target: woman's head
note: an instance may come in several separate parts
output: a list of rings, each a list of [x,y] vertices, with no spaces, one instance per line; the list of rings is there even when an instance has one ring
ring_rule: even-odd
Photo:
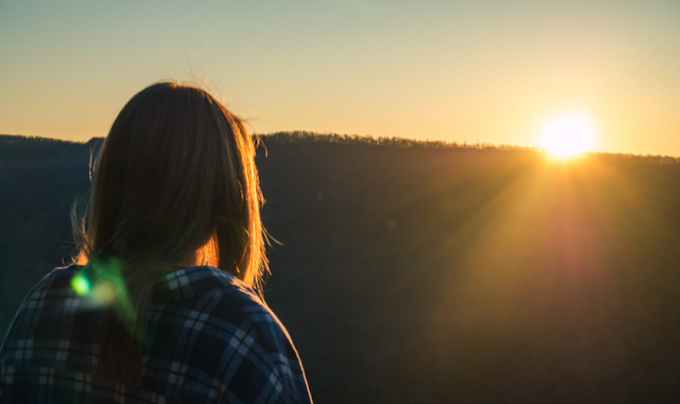
[[[88,226],[81,239],[81,260],[101,251],[130,263],[166,267],[196,264],[209,264],[233,273],[247,284],[257,288],[266,263],[264,252],[265,236],[259,212],[262,201],[254,158],[254,145],[242,122],[206,91],[199,88],[171,83],[158,83],[145,88],[133,97],[118,115],[105,141],[95,165]]]
[[[261,196],[257,172],[254,162],[255,146],[242,121],[207,92],[199,88],[166,82],[152,85],[139,92],[124,107],[114,122],[95,163],[90,208],[87,220],[76,220],[75,235],[79,250],[78,263],[92,262],[97,254],[115,257],[121,264],[121,275],[138,315],[133,319],[111,319],[118,326],[123,325],[131,336],[142,324],[153,279],[174,268],[193,265],[213,265],[231,273],[259,292],[262,274],[268,268],[264,251],[266,234],[260,219]],[[116,340],[103,343],[109,348],[116,345]]]

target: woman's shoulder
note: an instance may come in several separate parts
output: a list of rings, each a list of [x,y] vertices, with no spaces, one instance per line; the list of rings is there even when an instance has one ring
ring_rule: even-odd
[[[36,284],[32,288],[26,295],[24,303],[39,294],[45,294],[52,290],[71,289],[71,284],[73,276],[82,270],[82,266],[74,264],[70,264],[65,266],[55,268],[49,272]]]
[[[34,329],[38,321],[47,319],[52,322],[55,319],[49,315],[47,302],[54,302],[61,298],[67,298],[73,294],[71,285],[71,281],[73,277],[82,267],[73,264],[53,269],[48,273],[27,292],[16,313],[4,340],[3,349],[7,349],[7,342],[13,339],[32,339],[31,333]],[[22,326],[30,322],[30,326]]]
[[[164,304],[170,302],[175,306],[180,305],[192,317],[207,320],[212,324],[231,325],[256,331],[260,338],[281,344],[290,342],[290,338],[285,328],[273,311],[266,305],[257,293],[234,275],[220,269],[209,266],[196,266],[175,271],[156,280],[153,294],[152,303]]]
[[[269,336],[276,339],[282,338],[289,339],[284,327],[271,309],[267,306],[256,292],[232,274],[218,268],[207,266],[197,266],[178,270],[168,274],[156,280],[153,290],[152,304],[162,305],[166,308],[179,306],[191,316],[210,320],[212,324],[226,324],[248,325],[256,328],[260,336]]]
[[[203,302],[210,301],[209,310],[211,315],[230,320],[237,320],[232,317],[243,317],[242,321],[248,320],[253,323],[258,324],[264,323],[270,329],[272,323],[278,328],[285,329],[273,312],[253,289],[229,272],[211,266],[203,266],[199,267],[192,267],[177,271],[165,277],[160,285],[165,285],[160,288],[172,293],[175,299],[190,298],[196,298]]]
[[[57,267],[52,270],[46,275],[44,279],[47,280],[63,282],[70,282],[70,278],[79,273],[83,271],[83,265],[72,263],[64,266]]]
[[[151,310],[159,312],[158,322],[177,324],[184,330],[193,330],[193,341],[201,341],[193,346],[194,358],[203,358],[204,351],[213,359],[201,360],[206,363],[214,360],[224,379],[220,382],[225,386],[233,386],[247,380],[250,388],[239,393],[254,395],[244,397],[243,402],[257,402],[262,392],[275,390],[285,403],[284,397],[296,397],[291,402],[311,402],[303,369],[298,354],[286,329],[273,312],[254,291],[233,275],[214,267],[192,267],[176,271],[157,280],[154,291],[164,296],[165,302],[171,298],[172,304],[161,303]],[[184,321],[169,320],[180,315]],[[163,314],[169,318],[162,320]]]
[[[222,300],[229,301],[237,305],[248,306],[252,305],[259,306],[264,304],[254,291],[231,273],[212,266],[193,266],[174,271],[157,278],[154,283],[152,300],[159,303],[171,301],[178,302],[200,299],[210,296],[214,297],[218,294]]]
[[[265,304],[255,292],[233,275],[228,274],[225,280],[227,286],[215,291],[216,305],[213,311],[230,329],[228,341],[231,348],[228,355],[237,355],[241,358],[235,366],[225,373],[231,375],[228,380],[224,380],[225,385],[231,385],[234,380],[250,380],[254,387],[259,387],[251,390],[254,395],[246,398],[244,402],[256,402],[261,398],[257,392],[276,391],[271,397],[273,402],[311,403],[311,397],[300,358],[296,348],[286,328],[269,306]],[[231,361],[226,361],[225,366],[232,367]]]

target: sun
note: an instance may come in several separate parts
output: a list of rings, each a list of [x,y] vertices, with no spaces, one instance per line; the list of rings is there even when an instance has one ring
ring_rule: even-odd
[[[553,157],[560,158],[567,158],[579,155],[591,149],[598,132],[598,126],[593,118],[587,113],[580,111],[570,111],[553,117],[545,121],[541,127],[539,133],[541,147],[548,151]]]

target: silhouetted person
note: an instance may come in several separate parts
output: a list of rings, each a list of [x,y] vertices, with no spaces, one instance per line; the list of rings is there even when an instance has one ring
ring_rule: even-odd
[[[23,301],[0,350],[0,402],[5,403],[133,403],[198,403],[217,402],[240,403],[311,403],[311,398],[301,363],[287,331],[262,300],[261,277],[268,268],[265,253],[266,233],[259,217],[262,200],[254,157],[254,143],[241,121],[203,89],[171,83],[157,83],[133,96],[117,117],[95,163],[89,211],[81,219],[73,210],[74,232],[79,251],[74,264],[53,270],[34,287]]]

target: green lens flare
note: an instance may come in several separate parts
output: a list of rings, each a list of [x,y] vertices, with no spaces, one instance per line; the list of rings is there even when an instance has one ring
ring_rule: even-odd
[[[115,257],[111,256],[106,257],[93,260],[93,266],[95,267],[98,281],[95,281],[95,287],[91,294],[93,298],[100,298],[110,304],[123,325],[125,325],[128,329],[139,341],[143,342],[144,338],[144,330],[136,325],[138,314],[122,276],[122,267],[119,260]]]
[[[78,295],[86,295],[90,290],[90,284],[86,277],[81,274],[78,274],[72,278],[71,284],[73,288]]]
[[[94,307],[111,307],[121,322],[136,339],[144,344],[145,339],[145,329],[138,323],[139,313],[133,302],[122,274],[122,265],[118,258],[108,255],[94,256],[88,266],[88,276],[80,274],[72,278],[72,287],[80,296],[87,295],[86,300]]]

